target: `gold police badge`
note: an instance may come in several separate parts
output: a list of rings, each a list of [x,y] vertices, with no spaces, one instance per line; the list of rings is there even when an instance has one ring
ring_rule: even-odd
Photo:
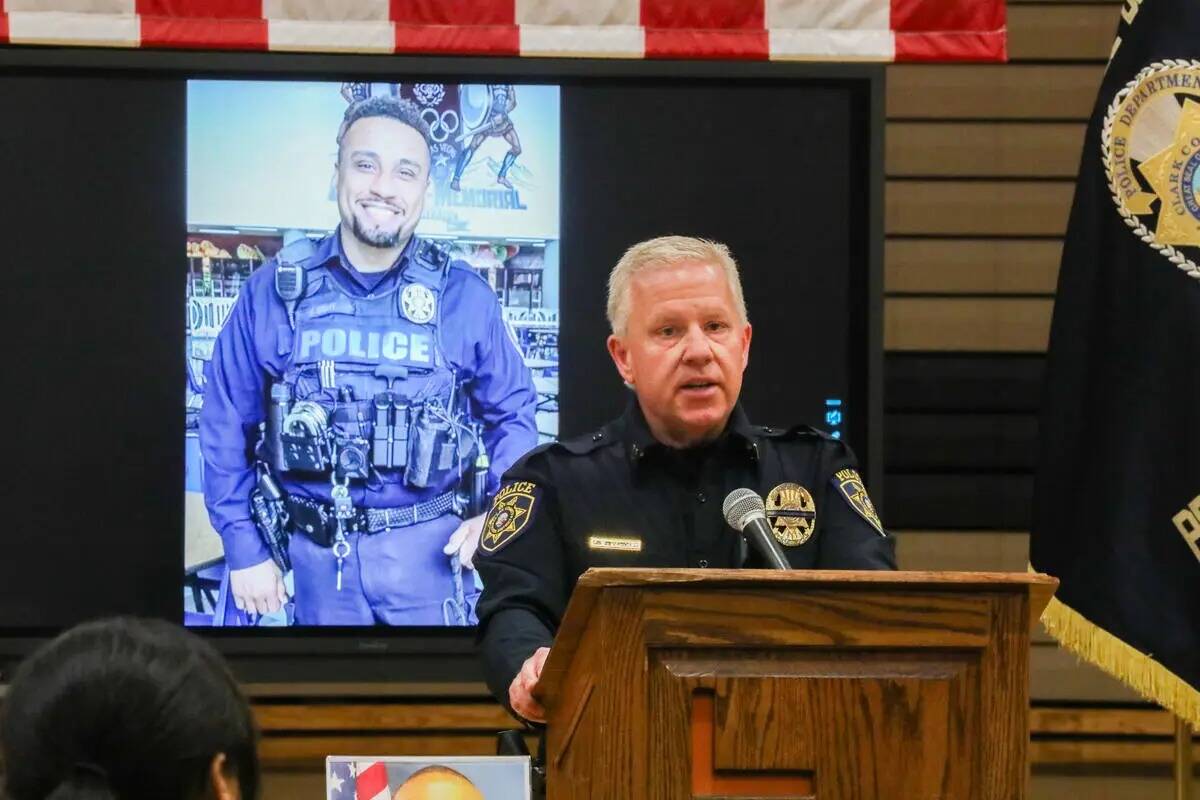
[[[1200,60],[1165,60],[1151,63],[1116,93],[1108,108],[1101,131],[1101,156],[1112,198],[1125,223],[1138,238],[1194,278],[1200,278],[1200,268],[1195,261],[1200,247]]]
[[[806,488],[794,483],[783,483],[771,490],[766,497],[766,515],[774,535],[779,543],[786,546],[801,546],[810,539],[815,529],[816,516],[815,503],[812,496]]]
[[[502,487],[495,497],[492,507],[484,521],[480,544],[480,548],[486,553],[496,552],[519,535],[527,526],[532,519],[537,503],[538,488],[534,483],[526,481],[517,481]]]

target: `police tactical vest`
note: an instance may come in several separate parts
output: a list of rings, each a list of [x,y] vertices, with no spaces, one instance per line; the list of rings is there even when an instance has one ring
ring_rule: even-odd
[[[442,299],[451,263],[447,253],[432,242],[418,240],[393,287],[358,298],[348,292],[327,266],[314,262],[315,246],[307,237],[282,249],[277,257],[276,288],[288,309],[289,328],[278,331],[279,354],[287,358],[283,374],[272,388],[272,413],[268,415],[268,439],[272,464],[281,472],[321,473],[337,470],[348,479],[366,478],[371,471],[405,469],[406,482],[417,487],[432,486],[457,466],[458,391],[456,366],[449,363],[440,340]],[[321,424],[328,432],[325,442],[315,441]],[[414,472],[412,455],[421,460]]]

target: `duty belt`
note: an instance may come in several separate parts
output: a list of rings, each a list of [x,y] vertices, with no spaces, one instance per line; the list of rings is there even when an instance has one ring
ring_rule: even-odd
[[[431,499],[414,505],[390,508],[373,508],[355,509],[355,515],[347,524],[347,530],[368,534],[375,534],[389,529],[405,527],[433,520],[453,511],[455,503],[455,492],[446,492]],[[336,519],[331,505],[305,498],[289,496],[285,502],[289,517],[289,528],[304,535],[322,547],[331,547],[336,533]]]

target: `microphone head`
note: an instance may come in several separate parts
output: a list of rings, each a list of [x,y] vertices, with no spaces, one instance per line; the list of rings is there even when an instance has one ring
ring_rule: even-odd
[[[739,488],[729,493],[725,499],[722,508],[725,519],[729,525],[738,531],[742,531],[749,519],[756,515],[765,515],[765,505],[763,499],[753,490],[746,488]]]

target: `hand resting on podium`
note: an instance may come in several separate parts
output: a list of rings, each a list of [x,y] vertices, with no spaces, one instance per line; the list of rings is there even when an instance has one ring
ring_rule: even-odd
[[[549,647],[539,647],[524,663],[510,685],[508,693],[510,706],[515,712],[528,721],[541,723],[545,723],[545,709],[533,696],[532,692],[537,685],[545,662],[550,652]]]

